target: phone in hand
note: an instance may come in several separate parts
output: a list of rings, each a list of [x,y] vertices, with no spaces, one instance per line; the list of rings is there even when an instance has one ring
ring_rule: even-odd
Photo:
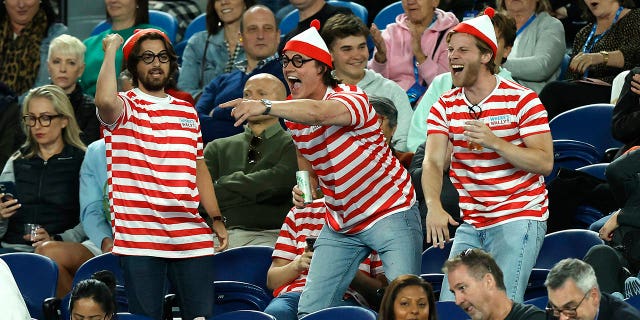
[[[15,189],[15,183],[11,181],[0,181],[0,194],[4,194],[0,200],[4,202],[14,199],[16,194]]]
[[[309,236],[307,236],[306,239],[307,246],[310,252],[314,250],[314,245],[317,239],[317,237]]]

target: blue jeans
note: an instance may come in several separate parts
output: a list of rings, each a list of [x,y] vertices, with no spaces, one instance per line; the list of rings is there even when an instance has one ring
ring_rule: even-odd
[[[193,319],[201,316],[207,318],[212,316],[214,301],[213,272],[211,272],[213,265],[212,256],[208,256],[193,258],[175,259],[141,256],[119,256],[123,270],[129,306],[129,312],[148,316],[154,319],[162,319],[164,296],[169,291],[169,282],[175,290],[180,307],[182,319]]]
[[[315,248],[305,287],[298,306],[298,317],[328,307],[340,305],[345,292],[358,270],[358,266],[369,254],[373,250],[377,251],[383,263],[385,274],[388,279],[393,279],[402,274],[420,274],[422,244],[423,238],[420,215],[417,204],[408,210],[396,213],[381,220],[366,230],[354,235],[347,235],[333,231],[325,224],[315,244]]]
[[[298,305],[300,300],[301,292],[288,292],[278,296],[273,299],[265,309],[264,312],[273,316],[278,320],[297,320]],[[351,298],[350,299],[342,300],[340,306],[346,305],[347,306],[361,306],[355,299]]]
[[[491,254],[502,271],[507,294],[509,298],[517,302],[522,302],[531,271],[534,266],[546,232],[546,222],[526,219],[511,222],[478,231],[468,223],[464,223],[457,229],[450,254],[450,258],[469,248],[481,248]],[[447,276],[445,274],[440,295],[440,301],[452,301],[456,298],[450,290]]]

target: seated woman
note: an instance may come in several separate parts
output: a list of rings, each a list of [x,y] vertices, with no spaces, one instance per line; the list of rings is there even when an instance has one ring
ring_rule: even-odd
[[[87,145],[100,138],[100,124],[96,116],[96,108],[92,97],[83,93],[83,89],[79,84],[78,80],[84,71],[85,67],[84,58],[86,47],[78,38],[66,34],[55,38],[51,43],[48,55],[48,70],[51,78],[51,82],[64,90],[72,105],[77,122],[81,131],[81,138],[83,143]]]
[[[0,8],[0,83],[4,83],[17,95],[23,97],[30,88],[50,83],[47,67],[47,56],[49,44],[53,38],[67,32],[67,27],[60,23],[56,23],[56,18],[50,0],[40,1],[4,1]]]
[[[449,71],[449,65],[445,35],[453,27],[458,24],[458,20],[453,13],[443,11],[435,7],[436,1],[414,1],[402,0],[402,6],[405,12],[397,16],[396,23],[388,24],[382,33],[375,24],[371,27],[371,34],[375,45],[374,56],[368,63],[369,68],[396,82],[407,92],[414,84],[426,88],[436,75]]]
[[[411,319],[426,320],[437,320],[436,306],[434,294],[431,284],[416,275],[406,274],[408,275],[402,275],[393,280],[385,290],[382,300],[379,312],[379,320],[395,320],[408,319],[408,315],[415,316]]]
[[[633,1],[627,0],[616,0],[587,3],[579,1],[583,9],[583,15],[590,23],[580,30],[576,36],[573,46],[573,54],[566,77],[570,81],[557,81],[551,82],[544,87],[540,94],[540,99],[548,113],[548,119],[552,119],[560,113],[584,105],[595,103],[609,103],[611,94],[611,84],[614,78],[621,72],[632,68],[640,64],[640,41],[630,41],[630,35],[640,34],[640,9],[633,9]]]
[[[507,60],[503,65],[517,82],[539,93],[548,82],[556,80],[560,72],[560,68],[566,49],[564,28],[561,22],[550,15],[551,7],[549,0],[528,0],[522,1],[498,0],[498,10],[506,10],[507,14],[515,19],[517,29],[515,42]]]
[[[62,296],[68,292],[75,269],[69,269],[69,266],[78,266],[93,256],[92,251],[79,243],[87,238],[79,223],[80,210],[78,197],[80,168],[86,148],[80,139],[80,131],[76,122],[71,104],[63,90],[53,84],[31,89],[23,104],[22,111],[27,140],[21,149],[10,158],[0,176],[0,181],[9,181],[15,183],[14,199],[0,203],[0,253],[20,251],[41,253],[50,257],[59,265],[58,295]],[[58,256],[47,254],[47,242],[51,240],[57,240],[51,243],[65,244],[65,249]],[[24,227],[27,223],[40,225],[34,234],[25,234]],[[93,249],[97,254],[101,251]]]
[[[197,101],[204,87],[217,76],[232,70],[235,63],[244,60],[245,56],[240,37],[240,28],[241,18],[246,9],[255,4],[255,0],[232,0],[225,2],[214,0],[209,0],[206,9],[206,20],[207,30],[196,33],[189,39],[183,54],[181,70],[178,80],[178,88],[191,94]]]
[[[94,274],[91,279],[80,281],[73,289],[71,293],[69,306],[69,314],[71,319],[93,319],[108,320],[115,319],[117,310],[115,300],[115,277],[111,272],[105,271],[99,271]]]
[[[86,47],[85,59],[86,67],[82,75],[80,81],[85,93],[91,96],[95,96],[97,78],[104,59],[104,53],[102,45],[102,41],[105,36],[112,33],[118,34],[126,39],[133,35],[134,30],[153,27],[149,23],[148,4],[148,0],[122,0],[117,2],[105,0],[107,21],[111,23],[111,28],[84,40]],[[116,52],[116,70],[122,70],[122,47]]]

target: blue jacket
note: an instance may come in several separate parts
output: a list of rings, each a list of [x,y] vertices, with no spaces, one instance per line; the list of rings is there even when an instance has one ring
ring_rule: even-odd
[[[107,179],[106,148],[104,139],[100,139],[88,145],[80,171],[80,219],[86,234],[93,243],[99,248],[101,248],[102,240],[107,237],[112,238],[112,231],[110,223],[107,219],[108,211],[108,196],[105,186]]]
[[[239,70],[217,76],[205,87],[201,97],[196,104],[196,108],[200,121],[201,128],[204,144],[216,139],[231,136],[243,132],[243,126],[233,127],[235,120],[231,115],[231,108],[224,109],[217,106],[221,104],[234,99],[243,97],[244,86],[247,80],[255,74],[264,73],[268,73],[274,75],[284,83],[289,95],[289,89],[283,76],[282,65],[278,59],[274,59],[263,66],[264,67],[254,69],[251,73],[247,74]]]

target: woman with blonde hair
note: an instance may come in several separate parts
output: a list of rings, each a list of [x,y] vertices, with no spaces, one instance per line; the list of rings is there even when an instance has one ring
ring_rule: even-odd
[[[27,137],[23,146],[10,158],[0,176],[0,182],[15,184],[13,197],[9,198],[4,197],[0,205],[0,253],[21,251],[39,253],[51,257],[59,266],[58,296],[62,296],[70,290],[73,275],[79,265],[93,256],[91,249],[80,244],[86,237],[79,223],[80,209],[78,193],[79,189],[79,172],[86,148],[80,138],[80,130],[76,122],[72,106],[64,91],[56,85],[47,85],[30,90],[24,100],[22,108],[23,128]],[[54,251],[47,250],[50,243],[52,248],[59,244],[62,250]],[[37,225],[32,231],[26,232],[25,224]]]

